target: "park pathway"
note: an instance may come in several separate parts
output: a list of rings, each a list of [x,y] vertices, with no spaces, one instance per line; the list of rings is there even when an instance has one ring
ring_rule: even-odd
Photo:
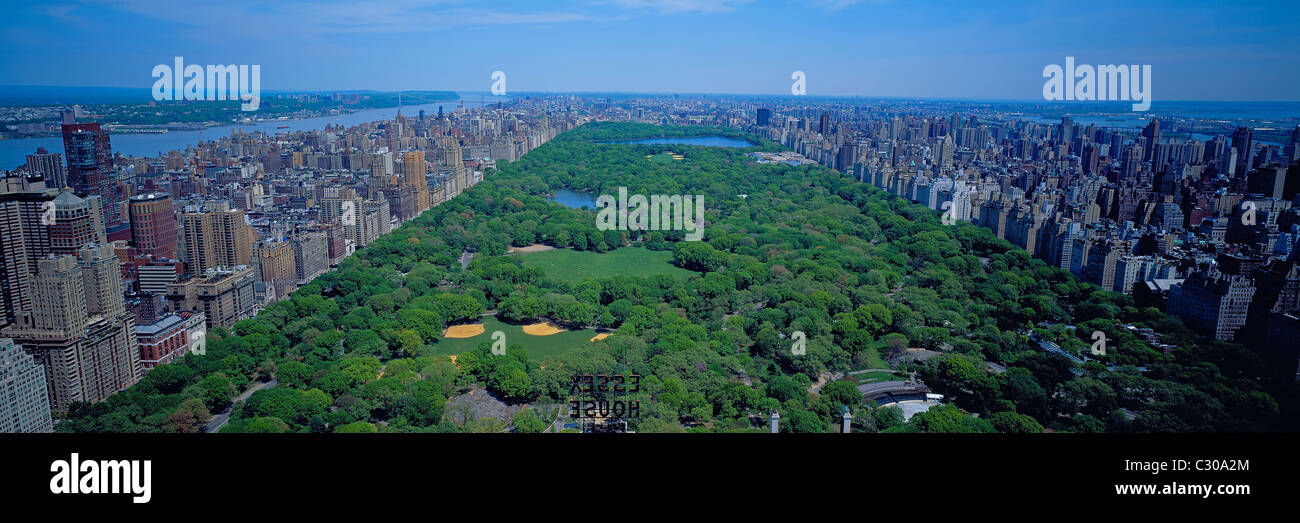
[[[244,401],[251,395],[259,390],[276,386],[279,382],[274,378],[267,382],[262,383],[237,397],[226,410],[211,419],[205,428],[205,432],[210,433],[215,433],[224,425],[228,422],[231,411],[235,403]]]

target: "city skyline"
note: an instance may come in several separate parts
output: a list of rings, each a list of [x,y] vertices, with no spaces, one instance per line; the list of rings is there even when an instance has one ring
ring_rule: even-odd
[[[0,68],[9,85],[150,88],[152,67],[180,55],[194,64],[261,64],[267,91],[450,89],[463,92],[489,91],[492,71],[506,71],[508,92],[711,93],[745,95],[789,95],[792,71],[805,71],[809,96],[993,100],[1041,100],[1043,68],[1073,55],[1078,63],[1152,65],[1155,101],[1299,101],[1300,37],[1287,30],[1300,16],[1281,2],[1255,6],[1221,6],[1215,2],[1159,2],[1140,7],[1111,4],[1083,12],[1071,5],[983,7],[941,3],[917,4],[889,1],[736,2],[728,0],[655,2],[624,0],[579,3],[542,9],[508,2],[488,10],[452,0],[425,7],[403,2],[355,8],[354,4],[294,4],[260,7],[240,2],[173,10],[147,0],[123,3],[88,2],[14,9],[12,23],[0,36],[10,50]]]
[[[729,478],[796,484],[811,476],[820,500],[862,497],[923,515],[909,500],[934,497],[971,511],[995,500],[1080,501],[1107,511],[1230,503],[1248,511],[1285,498],[1295,455],[1276,434],[1300,434],[1300,32],[1300,2],[987,0],[221,0],[51,0],[7,3],[0,36],[0,439],[14,442],[4,474],[7,507],[246,514],[256,504],[430,512],[428,500],[495,509],[524,455],[548,471],[578,467],[601,481],[535,481],[508,491],[509,504],[533,511],[574,498],[580,511],[617,514],[699,491],[725,511],[749,501],[711,494]],[[712,478],[699,486],[654,480],[683,475]],[[953,473],[984,480],[952,487]],[[853,486],[847,498],[826,485]]]

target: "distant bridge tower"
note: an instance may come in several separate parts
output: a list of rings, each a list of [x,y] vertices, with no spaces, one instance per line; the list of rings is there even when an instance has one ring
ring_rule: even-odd
[[[780,416],[776,409],[771,410],[770,423],[770,433],[774,434],[779,433],[779,422]]]

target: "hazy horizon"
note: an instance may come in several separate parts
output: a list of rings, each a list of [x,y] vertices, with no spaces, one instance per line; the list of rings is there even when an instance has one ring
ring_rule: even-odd
[[[896,96],[848,94],[798,95],[775,93],[701,92],[673,91],[571,91],[511,91],[500,99],[532,95],[580,95],[665,96],[699,96],[777,98],[794,100],[829,100],[852,99],[883,100],[917,100],[921,101],[1025,103],[1083,108],[1088,106],[1105,105],[1126,106],[1131,102],[1102,100],[1078,101],[1052,101],[1039,98],[992,98],[952,97]],[[350,89],[296,89],[262,88],[263,94],[293,94],[364,93],[387,94],[401,92],[450,92],[460,95],[483,95],[486,99],[495,97],[489,91],[428,88],[424,89],[385,90],[364,88]],[[93,89],[138,91],[148,96],[150,88],[94,85],[36,85],[0,84],[0,96],[7,94],[4,90],[12,88],[37,89]],[[1155,101],[1159,104],[1216,103],[1231,104],[1300,104],[1300,99],[1284,100],[1164,99]],[[0,105],[12,104],[0,98]],[[107,102],[78,102],[83,103],[111,103]]]
[[[1300,35],[1294,31],[1300,12],[1285,1],[1243,7],[1212,1],[1103,2],[1085,7],[1070,2],[981,4],[887,0],[669,0],[587,0],[558,4],[506,1],[483,6],[464,1],[367,3],[334,1],[268,5],[242,0],[178,9],[162,0],[86,1],[67,4],[14,6],[0,36],[7,51],[0,63],[0,75],[11,85],[150,88],[152,67],[182,55],[188,64],[261,64],[263,87],[280,91],[441,90],[480,92],[489,90],[493,70],[507,73],[507,92],[779,95],[790,91],[792,71],[805,71],[808,95],[918,99],[1023,100],[1041,98],[1044,67],[1074,57],[1077,64],[1151,64],[1155,101],[1300,101]]]

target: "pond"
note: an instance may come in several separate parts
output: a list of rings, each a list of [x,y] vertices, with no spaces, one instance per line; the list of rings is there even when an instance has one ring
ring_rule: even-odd
[[[582,191],[575,191],[568,189],[558,189],[554,197],[547,199],[556,202],[573,209],[577,209],[585,206],[586,207],[594,210],[596,206],[597,195],[590,192]]]

